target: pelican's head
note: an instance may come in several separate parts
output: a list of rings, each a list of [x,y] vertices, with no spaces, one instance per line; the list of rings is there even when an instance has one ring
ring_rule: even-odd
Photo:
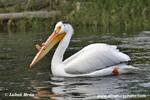
[[[65,33],[69,33],[73,34],[73,28],[72,27],[68,22],[64,21],[59,21],[61,22],[58,22],[55,26],[54,32],[58,34]],[[70,31],[72,32],[69,32]]]
[[[30,65],[31,68],[36,62],[37,62],[45,56],[54,46],[56,44],[61,40],[62,40],[65,35],[68,34],[72,35],[74,31],[73,30],[72,26],[67,22],[63,21],[58,22],[55,26],[55,28],[53,32],[49,38],[47,40],[41,48],[38,44],[37,47],[39,51],[35,57]]]

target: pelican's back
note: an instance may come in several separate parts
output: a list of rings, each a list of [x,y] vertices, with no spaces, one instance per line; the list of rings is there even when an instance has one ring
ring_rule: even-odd
[[[96,71],[97,70],[98,70],[121,63],[122,62],[129,61],[130,59],[131,58],[127,55],[121,52],[120,53],[116,46],[111,46],[106,44],[96,43],[97,44],[92,44],[88,46],[87,46],[81,50],[64,61],[65,65],[64,70],[65,68],[66,73],[73,74],[84,74]]]

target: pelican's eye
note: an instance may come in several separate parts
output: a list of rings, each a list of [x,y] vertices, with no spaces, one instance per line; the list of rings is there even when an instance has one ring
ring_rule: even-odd
[[[57,33],[56,31],[57,34],[61,29],[61,26],[60,25],[57,29]]]

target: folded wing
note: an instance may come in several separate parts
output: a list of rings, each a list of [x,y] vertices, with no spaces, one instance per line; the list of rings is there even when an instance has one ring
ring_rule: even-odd
[[[92,44],[88,46],[87,46],[67,59],[64,62],[65,66],[64,68],[67,73],[72,74],[83,74],[93,72],[97,70],[99,70],[105,68],[109,66],[113,66],[113,65],[123,62],[131,60],[129,59],[131,58],[127,55],[121,52],[120,53],[116,46],[112,46],[105,44],[98,43],[96,44]]]

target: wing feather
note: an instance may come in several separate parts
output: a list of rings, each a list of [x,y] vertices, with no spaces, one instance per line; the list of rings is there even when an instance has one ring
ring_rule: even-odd
[[[93,72],[97,70],[99,70],[103,68],[107,68],[106,67],[114,65],[122,62],[129,61],[130,59],[131,58],[127,55],[121,52],[119,52],[118,48],[117,50],[117,46],[112,46],[105,44],[98,43],[96,44],[92,44],[88,46],[87,46],[75,54],[64,61],[65,66],[64,68],[67,73],[74,74],[83,74]]]

